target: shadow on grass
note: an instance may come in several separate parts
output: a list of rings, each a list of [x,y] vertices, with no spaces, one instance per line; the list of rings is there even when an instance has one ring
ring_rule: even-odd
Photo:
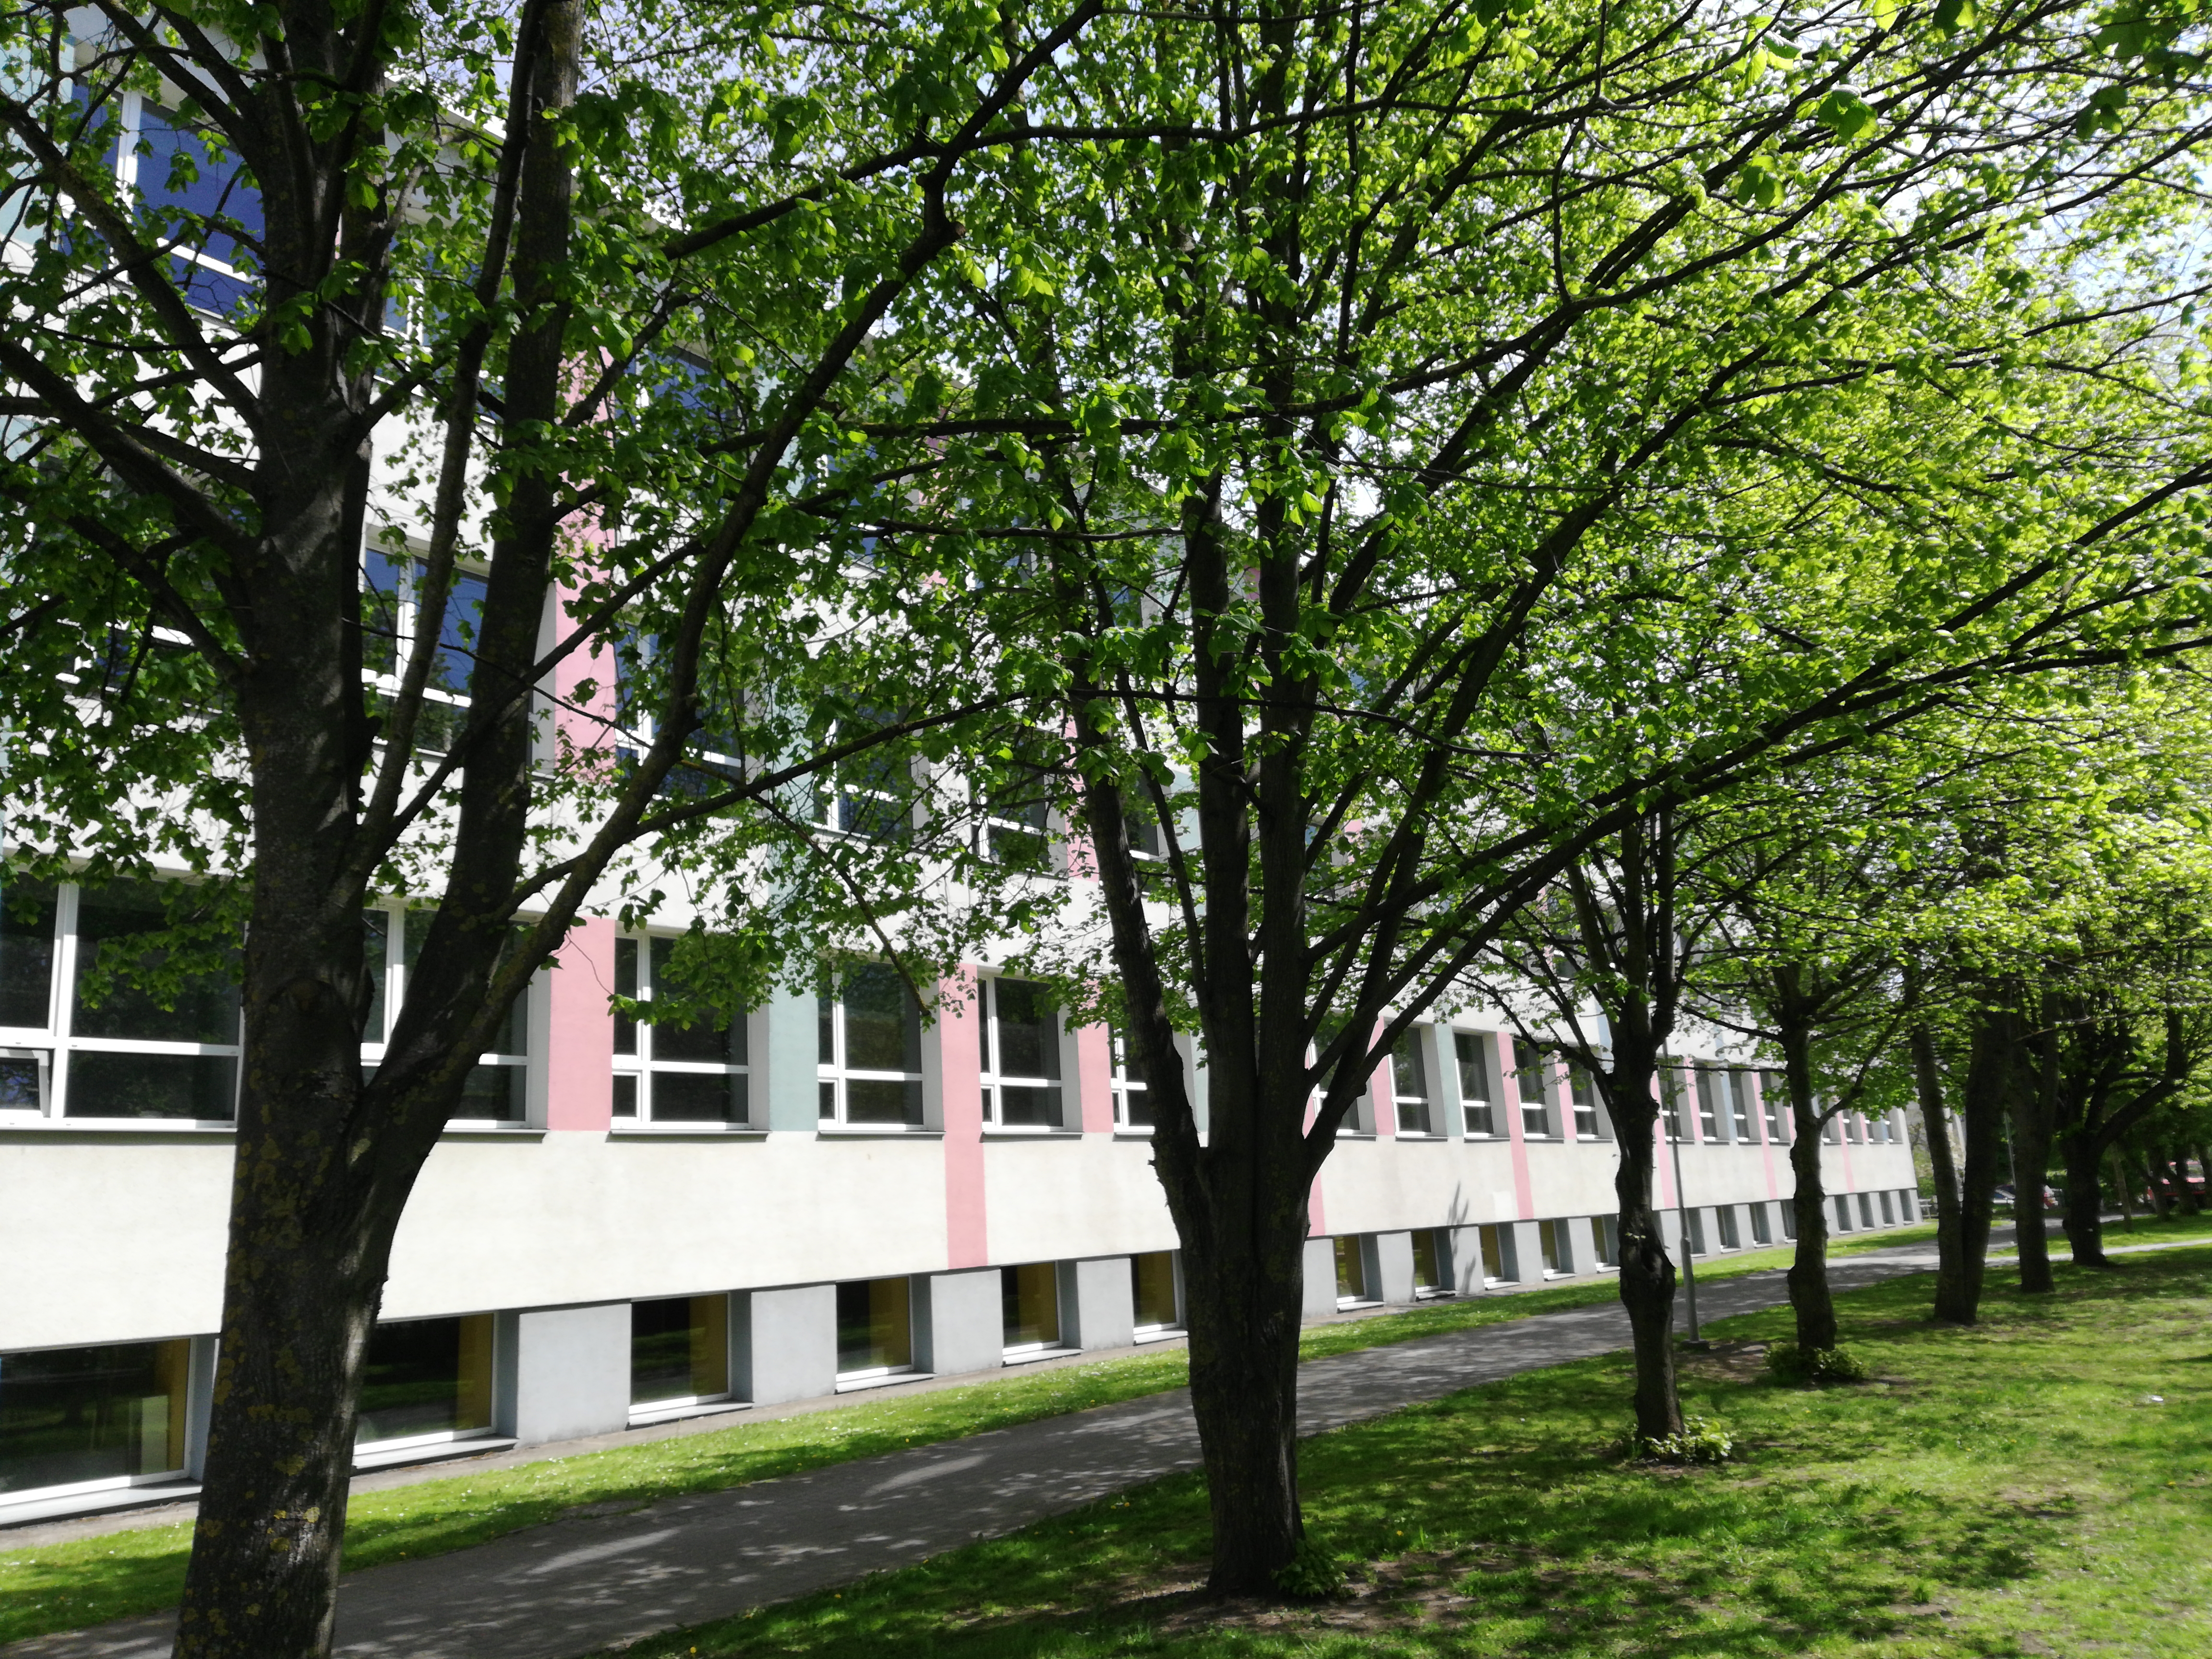
[[[2212,1400],[2177,1410],[2116,1411],[2164,1366],[2193,1355],[2212,1299],[2212,1263],[2194,1258],[2138,1265],[2119,1278],[2062,1268],[2057,1296],[2028,1300],[1992,1289],[1982,1325],[1961,1330],[1929,1322],[1925,1278],[1881,1285],[1841,1297],[1846,1342],[1869,1351],[1878,1380],[1855,1387],[1805,1390],[1729,1373],[1685,1381],[1685,1409],[1719,1418],[1738,1436],[1741,1459],[1723,1468],[1680,1471],[1626,1465],[1615,1457],[1631,1378],[1623,1359],[1599,1358],[1510,1379],[1303,1443],[1300,1474],[1312,1535],[1353,1569],[1347,1600],[1311,1607],[1205,1601],[1198,1593],[1208,1538],[1201,1486],[1183,1476],[893,1574],[629,1647],[629,1659],[723,1655],[852,1659],[888,1652],[952,1659],[1086,1659],[1092,1655],[1405,1656],[1772,1656],[1907,1650],[1963,1655],[2069,1650],[2108,1640],[2142,1652],[2199,1651],[2141,1621],[2163,1595],[2152,1553],[2130,1549],[2091,1577],[2067,1576],[2083,1535],[2100,1533],[2120,1549],[2129,1517],[2177,1474],[2173,1448],[2207,1443]],[[1779,1310],[1716,1322],[1725,1336],[1757,1342],[1788,1334],[1790,1315]],[[2206,1528],[2202,1516],[2159,1540],[2186,1559]]]

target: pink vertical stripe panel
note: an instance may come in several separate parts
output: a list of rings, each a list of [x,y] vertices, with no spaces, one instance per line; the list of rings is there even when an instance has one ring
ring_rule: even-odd
[[[1535,1215],[1532,1181],[1523,1129],[1522,1109],[1510,1035],[1501,1031],[1491,1036],[1497,1053],[1506,1116],[1518,1219],[1534,1219]]]
[[[611,1127],[614,1023],[606,1000],[613,989],[616,924],[611,919],[593,917],[574,926],[555,957],[550,983],[550,1028],[547,1038],[547,1127],[553,1130],[606,1130]]]
[[[1076,1031],[1077,1086],[1080,1126],[1085,1133],[1108,1133],[1113,1130],[1110,1043],[1108,1028],[1103,1024],[1083,1026]]]
[[[1755,1120],[1762,1151],[1762,1158],[1771,1199],[1779,1199],[1780,1189],[1775,1166],[1773,1145],[1768,1129],[1769,1119],[1764,1097],[1765,1082],[1763,1075],[1756,1072],[1744,1073],[1751,1080]]]
[[[1378,1138],[1395,1138],[1397,1131],[1395,1107],[1395,1079],[1391,1058],[1387,1054],[1370,1076],[1370,1099],[1373,1105],[1374,1131]],[[1380,1036],[1383,1025],[1378,1021],[1370,1037],[1370,1042]]]
[[[985,1172],[981,1143],[981,1065],[975,975],[964,970],[957,978],[943,982],[936,1030],[940,1047],[948,1266],[956,1268],[982,1267],[989,1262]]]

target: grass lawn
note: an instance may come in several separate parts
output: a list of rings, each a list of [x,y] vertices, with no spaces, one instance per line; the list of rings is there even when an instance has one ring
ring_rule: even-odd
[[[1302,1468],[1310,1527],[1354,1569],[1347,1600],[1303,1607],[1206,1605],[1194,1596],[1207,1533],[1199,1481],[1179,1476],[1022,1532],[831,1592],[628,1647],[624,1659],[772,1655],[805,1659],[1091,1659],[1111,1656],[1636,1656],[2201,1655],[2212,1650],[2212,1249],[2139,1257],[2108,1274],[2059,1267],[2056,1296],[2023,1299],[1997,1283],[1974,1330],[1929,1325],[1923,1277],[1839,1297],[1846,1342],[1873,1364],[1874,1382],[1812,1392],[1764,1380],[1754,1344],[1788,1333],[1786,1310],[1716,1322],[1717,1352],[1686,1361],[1685,1406],[1723,1422],[1737,1438],[1738,1462],[1688,1472],[1624,1465],[1610,1448],[1624,1425],[1626,1361],[1608,1358],[1529,1374],[1304,1443]]]
[[[1179,1347],[1090,1364],[1009,1375],[966,1387],[896,1399],[869,1400],[796,1417],[732,1424],[729,1428],[498,1470],[475,1471],[356,1497],[349,1507],[345,1564],[348,1570],[458,1549],[550,1521],[585,1505],[644,1504],[665,1497],[722,1488],[1018,1424],[1182,1386],[1188,1378],[1184,1355]],[[0,1644],[173,1606],[180,1589],[191,1528],[180,1522],[0,1553]],[[1615,1299],[1613,1280],[1595,1277],[1530,1291],[1438,1303],[1398,1313],[1314,1327],[1303,1334],[1302,1352],[1308,1359]],[[1697,1273],[1707,1279],[1788,1266],[1790,1251],[1784,1248],[1703,1259]],[[1832,1248],[1836,1256],[1933,1239],[1933,1224],[1846,1237]]]
[[[481,1470],[355,1497],[349,1506],[345,1565],[349,1570],[458,1549],[560,1517],[582,1505],[645,1504],[662,1498],[740,1485],[1181,1388],[1188,1377],[1181,1346],[1095,1364],[1006,1376],[966,1387],[893,1399],[866,1400],[813,1413],[496,1470]],[[180,1522],[0,1553],[0,1644],[173,1606],[180,1590],[191,1527]],[[1304,1334],[1304,1353],[1310,1358],[1614,1299],[1613,1280],[1595,1278],[1528,1292],[1441,1303],[1401,1313],[1317,1327]],[[1730,1258],[1729,1272],[1786,1263],[1786,1252]]]

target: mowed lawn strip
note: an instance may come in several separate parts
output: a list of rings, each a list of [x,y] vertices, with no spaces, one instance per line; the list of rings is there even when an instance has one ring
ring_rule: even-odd
[[[935,1393],[871,1401],[501,1469],[477,1471],[356,1496],[349,1504],[346,1569],[460,1549],[559,1517],[585,1505],[647,1504],[662,1498],[716,1490],[1126,1401],[1185,1385],[1188,1367],[1180,1346],[1103,1362],[1007,1376]],[[180,1589],[191,1526],[182,1522],[0,1553],[0,1644],[173,1606]],[[1543,1290],[1441,1302],[1413,1310],[1315,1327],[1302,1335],[1303,1357],[1315,1358],[1617,1300],[1614,1281],[1599,1276]],[[1698,1275],[1711,1279],[1787,1267],[1791,1253],[1786,1245],[1699,1261]],[[1932,1223],[1835,1241],[1835,1257],[1933,1241]],[[2136,1243],[2181,1236],[2186,1223],[2160,1230],[2142,1221]]]
[[[1194,1476],[1175,1477],[1012,1534],[830,1592],[628,1646],[623,1659],[757,1656],[867,1659],[889,1652],[942,1659],[1091,1659],[1091,1656],[1789,1656],[2200,1655],[2212,1650],[2212,1249],[2141,1257],[2109,1273],[2060,1267],[2057,1295],[2030,1299],[2000,1287],[1972,1330],[1929,1325],[1924,1276],[1839,1297],[1845,1342],[1873,1364],[1875,1382],[1809,1392],[1766,1382],[1752,1343],[1788,1335],[1786,1310],[1715,1322],[1716,1353],[1685,1360],[1685,1405],[1734,1432],[1741,1459],[1721,1468],[1652,1469],[1620,1459],[1629,1370],[1618,1356],[1535,1371],[1304,1442],[1301,1476],[1313,1535],[1353,1569],[1349,1598],[1308,1607],[1208,1606],[1196,1595],[1207,1534],[1203,1491]]]
[[[643,1504],[667,1497],[725,1488],[1130,1400],[1186,1385],[1188,1364],[1181,1345],[1107,1361],[1002,1376],[958,1389],[841,1405],[830,1409],[494,1470],[481,1470],[356,1496],[349,1504],[345,1562],[348,1570],[460,1549],[559,1517],[584,1505]],[[0,1553],[0,1644],[172,1607],[180,1591],[191,1525],[175,1522]],[[1524,1293],[1470,1298],[1310,1328],[1301,1340],[1305,1358],[1316,1358],[1616,1300],[1614,1282],[1599,1277]],[[1713,1276],[1786,1264],[1786,1252],[1734,1257]]]

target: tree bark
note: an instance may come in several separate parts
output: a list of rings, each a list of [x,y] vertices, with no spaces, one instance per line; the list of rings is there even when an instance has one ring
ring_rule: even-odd
[[[2064,1136],[2062,1144],[2066,1186],[2063,1217],[2072,1261],[2077,1266],[2109,1267],[2101,1233],[2101,1170],[2105,1161],[2103,1143],[2093,1127],[2084,1127]]]
[[[2047,1030],[2033,1040],[2033,1051],[2037,1062],[2031,1075],[2026,1066],[2014,1067],[2010,1098],[2015,1224],[2021,1290],[2025,1294],[2048,1294],[2055,1290],[2043,1197],[2047,1181],[2058,1077],[2057,1037]]]
[[[1838,1325],[1826,1271],[1826,1198],[1820,1155],[1822,1122],[1814,1102],[1809,1036],[1800,1027],[1786,1027],[1783,1033],[1785,1079],[1790,1098],[1793,1137],[1790,1150],[1797,1237],[1788,1282],[1796,1322],[1796,1340],[1802,1352],[1835,1347]]]
[[[1637,1435],[1644,1439],[1664,1439],[1683,1430],[1671,1328],[1678,1275],[1665,1248],[1660,1217],[1653,1203],[1654,1176],[1662,1123],[1653,1091],[1656,1054],[1623,1026],[1618,1024],[1607,1110],[1613,1115],[1620,1153],[1615,1181],[1620,1261],[1620,1297],[1630,1321],[1634,1367],[1633,1405]]]
[[[1917,1022],[1910,1028],[1909,1037],[1917,1091],[1928,1141],[1936,1201],[1939,1284],[1958,1273],[1963,1243],[1963,1221],[1959,1175],[1942,1091],[1942,1084],[1932,1035],[1924,1024]]]
[[[508,934],[506,918],[477,914],[513,891],[527,820],[529,703],[501,699],[497,672],[534,661],[550,547],[502,546],[488,586],[477,642],[479,726],[465,775],[451,877],[374,1091],[364,1090],[359,1047],[368,998],[362,908],[366,894],[353,843],[363,761],[357,717],[359,521],[346,500],[364,465],[331,465],[313,449],[351,417],[358,393],[334,368],[350,339],[321,350],[272,348],[261,373],[276,441],[304,441],[308,452],[268,468],[261,539],[239,586],[255,597],[242,634],[249,670],[237,699],[253,788],[252,914],[244,963],[244,1041],[221,1342],[206,1467],[174,1649],[179,1659],[320,1659],[331,1646],[362,1372],[397,1227],[413,1183],[462,1091],[470,1062],[501,1013],[484,997]],[[526,220],[515,270],[522,294],[566,254],[568,171],[550,124],[537,120],[527,144]],[[556,305],[522,331],[509,361],[508,408],[517,420],[549,418],[556,404],[566,309]],[[549,0],[534,92],[538,112],[574,102],[581,18],[580,0]],[[263,178],[274,271],[314,270],[322,263],[283,240],[323,221],[320,204],[289,199],[292,182]]]
[[[1976,1323],[1983,1289],[1995,1189],[2002,1164],[2002,1128],[2011,1074],[2017,1060],[2018,1018],[2008,1010],[1985,1006],[1973,1014],[1961,1103],[1966,1146],[1961,1176],[1960,1246],[1956,1261],[1948,1269],[1939,1262],[1934,1313],[1936,1319],[1960,1324]]]

